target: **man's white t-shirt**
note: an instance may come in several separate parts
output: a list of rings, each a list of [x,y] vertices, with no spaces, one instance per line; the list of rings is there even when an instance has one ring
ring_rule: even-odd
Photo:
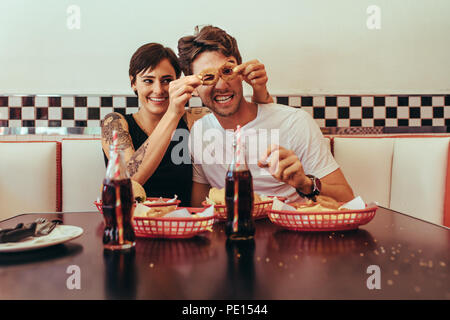
[[[253,178],[254,191],[260,194],[282,196],[286,197],[291,201],[298,201],[302,199],[293,187],[277,180],[270,174],[267,168],[258,168],[257,162],[267,151],[271,144],[276,144],[293,151],[298,157],[306,174],[311,174],[319,178],[326,176],[339,168],[329,149],[327,144],[317,124],[309,113],[299,109],[277,104],[263,104],[258,106],[257,117],[241,128],[241,141],[245,141],[246,151],[245,149],[246,159]],[[191,156],[193,161],[193,181],[204,184],[208,184],[212,187],[225,188],[225,176],[233,155],[233,144],[234,131],[223,129],[214,114],[208,114],[195,122],[191,130],[189,143]]]

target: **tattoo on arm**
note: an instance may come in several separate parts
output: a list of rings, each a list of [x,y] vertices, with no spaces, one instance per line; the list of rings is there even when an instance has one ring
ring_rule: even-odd
[[[148,147],[148,142],[145,142],[133,155],[129,161],[127,165],[127,169],[131,177],[132,176],[138,171],[138,170],[145,156],[146,151]]]
[[[113,141],[113,130],[117,131],[118,137],[118,141],[119,145],[122,145],[125,149],[128,148],[133,147],[130,139],[129,134],[123,127],[121,121],[122,117],[116,113],[109,113],[102,122],[102,138],[106,141],[108,145],[111,145]]]
[[[118,135],[118,143],[125,149],[131,148],[134,152],[134,149],[132,141],[128,131],[124,129],[124,128],[121,122],[122,118],[119,114],[115,113],[109,113],[102,122],[102,138],[108,145],[112,145],[113,134],[113,130],[117,131]],[[131,177],[136,174],[139,168],[142,163],[146,153],[148,146],[148,142],[146,142],[140,146],[138,150],[135,151],[131,157],[127,162],[127,170]]]

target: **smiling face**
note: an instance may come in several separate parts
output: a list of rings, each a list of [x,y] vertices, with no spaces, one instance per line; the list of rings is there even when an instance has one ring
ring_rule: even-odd
[[[169,103],[169,83],[176,79],[176,74],[174,69],[168,59],[163,59],[155,68],[144,70],[137,74],[135,82],[132,85],[132,89],[137,92],[141,107],[144,108],[152,114],[162,116],[167,110]]]
[[[236,114],[239,110],[241,102],[243,98],[243,89],[241,76],[238,76],[229,81],[225,81],[223,78],[219,78],[216,84],[210,86],[204,85],[201,86],[196,89],[203,103],[215,114],[222,117],[228,117]],[[205,51],[197,56],[192,63],[192,70],[194,74],[199,74],[204,70],[209,68],[218,69],[227,62],[237,65],[237,60],[233,57],[227,57],[217,51]]]

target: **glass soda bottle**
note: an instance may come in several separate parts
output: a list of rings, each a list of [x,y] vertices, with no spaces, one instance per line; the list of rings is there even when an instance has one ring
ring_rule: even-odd
[[[252,176],[245,159],[245,151],[244,144],[240,143],[239,125],[236,132],[233,145],[234,153],[233,158],[226,174],[225,183],[225,197],[227,212],[227,220],[225,228],[226,234],[230,240],[246,240],[254,238],[255,228],[252,215],[254,205],[254,197]]]
[[[132,224],[132,220],[133,198],[131,181],[124,161],[123,148],[113,144],[110,148],[110,156],[106,171],[106,175],[103,182],[102,197],[102,209],[105,222],[105,226],[103,236],[104,249],[115,250],[122,250],[131,248],[135,246],[135,235]]]

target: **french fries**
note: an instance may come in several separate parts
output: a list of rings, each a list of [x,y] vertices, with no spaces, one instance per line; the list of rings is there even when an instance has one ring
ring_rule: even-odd
[[[316,198],[316,202],[309,200],[307,202],[296,205],[296,211],[303,212],[323,212],[341,210],[346,210],[344,209],[339,209],[340,207],[340,203],[333,199],[333,198],[325,196],[317,196]]]
[[[134,214],[132,214],[136,217],[161,217],[168,213],[169,213],[177,209],[176,205],[169,206],[153,207],[149,207],[143,204],[140,203],[139,202],[134,210]]]
[[[211,188],[209,191],[208,198],[207,196],[206,201],[208,204],[215,205],[225,205],[225,189],[223,188],[220,189],[216,188]],[[255,192],[254,193],[254,203],[257,203],[265,201],[270,200],[270,198],[268,198]]]

